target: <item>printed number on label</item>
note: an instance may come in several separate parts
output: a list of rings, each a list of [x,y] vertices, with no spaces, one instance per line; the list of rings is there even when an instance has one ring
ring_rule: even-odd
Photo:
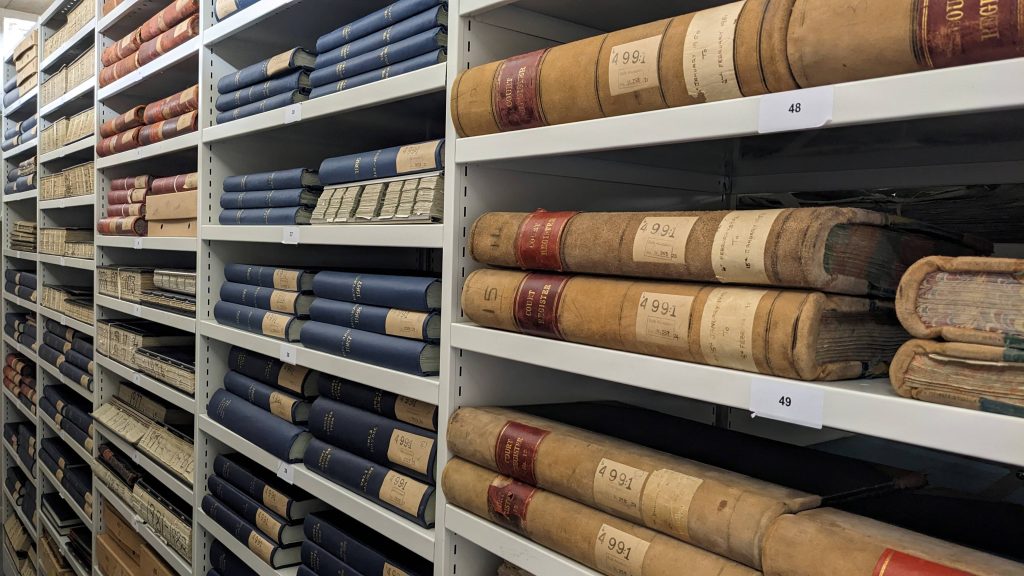
[[[302,117],[301,104],[295,103],[284,108],[284,124],[301,121]]]
[[[279,359],[283,362],[293,365],[297,364],[297,347],[290,345],[282,344],[280,348]]]
[[[142,312],[142,308],[141,306],[136,304],[132,306],[132,315],[136,316],[141,317]]]
[[[282,229],[282,244],[291,244],[296,245],[300,243],[300,232],[298,227],[294,226],[287,226]]]
[[[135,249],[141,249],[143,246],[143,239],[141,238],[134,238],[133,241],[132,248]]]
[[[611,552],[621,557],[625,560],[629,560],[633,548],[623,540],[609,534],[604,530],[602,529],[598,536],[598,541],[603,545]]]
[[[294,480],[294,470],[293,466],[282,461],[278,463],[277,476],[289,484],[293,484]]]
[[[140,384],[141,380],[141,374],[137,373],[133,373],[132,378],[132,382],[137,385]]]
[[[758,133],[768,133],[810,129],[823,127],[832,121],[834,105],[834,86],[824,86],[761,96],[758,126]]]
[[[751,384],[751,407],[752,417],[761,417],[788,422],[821,430],[823,425],[824,391],[808,385],[797,385],[785,382],[755,379]]]

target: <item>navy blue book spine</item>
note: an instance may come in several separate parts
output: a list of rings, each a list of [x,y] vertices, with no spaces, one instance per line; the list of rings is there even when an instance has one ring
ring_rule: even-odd
[[[21,123],[20,126],[21,133],[27,133],[37,126],[38,116],[34,115]]]
[[[94,358],[94,353],[92,344],[81,338],[76,337],[73,341],[73,349],[81,354],[85,357],[91,360]]]
[[[268,311],[224,301],[218,301],[215,306],[214,315],[219,323],[242,330],[275,338],[287,340],[289,336],[288,332],[292,319],[287,320],[283,326],[277,322],[272,322],[274,329],[281,328],[279,332],[267,333],[264,329],[264,322],[269,315],[287,316]]]
[[[9,106],[16,102],[20,98],[20,94],[18,90],[8,91],[10,92],[5,93],[3,101],[5,107]]]
[[[244,520],[256,527],[267,537],[278,545],[282,545],[282,532],[287,525],[286,521],[239,490],[231,484],[216,476],[210,476],[207,481],[209,493],[231,509]]]
[[[337,447],[422,481],[433,484],[435,480],[436,448],[436,435],[422,429],[341,403],[320,396],[313,404],[310,414],[308,427],[313,436]]]
[[[67,405],[63,413],[66,422],[70,422],[84,432],[88,432],[93,422],[92,415],[76,406]]]
[[[219,541],[214,540],[210,548],[210,563],[213,568],[222,574],[233,576],[257,576],[256,572],[247,566],[247,564],[232,553]]]
[[[271,414],[224,390],[218,390],[211,399],[207,407],[209,416],[217,422],[280,459],[287,462],[298,462],[301,457],[292,457],[292,447],[308,432],[297,426],[275,417]]]
[[[54,320],[47,318],[44,325],[47,332],[51,332],[67,340],[71,340],[74,334],[74,330],[68,327],[63,326]]]
[[[224,112],[266,99],[273,96],[304,88],[304,81],[308,81],[309,72],[302,70],[296,70],[295,72],[283,77],[271,79],[256,85],[226,93],[222,93],[216,100],[215,107],[220,112]]]
[[[228,192],[256,191],[265,190],[298,188],[303,186],[303,176],[309,172],[305,167],[283,170],[226,177],[223,184],[223,191]]]
[[[62,356],[58,351],[42,343],[38,350],[39,357],[50,364],[56,366],[60,363]]]
[[[319,576],[318,574],[306,566],[304,565],[299,565],[295,576]]]
[[[18,78],[14,77],[7,81],[4,85],[3,89],[5,93],[14,90],[17,86],[17,79]]]
[[[315,396],[316,392],[312,391],[308,394],[304,393],[305,384],[310,375],[309,369],[301,366],[285,365],[282,361],[235,346],[229,351],[228,369],[238,372],[263,383],[278,387],[304,397]]]
[[[291,91],[273,96],[242,106],[223,112],[219,113],[216,118],[218,124],[221,124],[258,114],[264,112],[277,109],[305,100],[309,93],[309,91],[305,89]]]
[[[433,527],[433,496],[435,488],[333,446],[314,438],[305,452],[304,463],[309,470],[325,477],[354,492],[358,493],[388,509],[424,527]]]
[[[261,0],[230,0],[232,7],[229,9],[225,9],[226,2],[215,2],[215,15],[218,21],[220,21],[230,16],[238,11],[249,7],[258,3]],[[232,576],[235,573],[231,573]]]
[[[413,276],[374,274],[365,274],[335,271],[323,271],[316,275],[313,282],[314,293],[317,297],[369,305],[418,311],[432,311],[428,301],[428,294],[433,287],[441,282],[437,278]]]
[[[52,348],[62,353],[68,352],[71,348],[71,344],[69,341],[65,340],[56,334],[51,332],[45,332],[43,336],[43,342]]]
[[[34,301],[35,290],[27,286],[17,285],[15,288],[15,294],[20,298],[30,301]]]
[[[59,413],[56,408],[50,400],[44,396],[38,399],[38,406],[49,418],[55,422]]]
[[[394,40],[366,53],[331,62],[325,57],[322,64],[318,61],[316,70],[310,76],[310,82],[314,87],[349,78],[403,61],[446,47],[446,34],[444,28],[436,27],[396,42]],[[356,42],[365,42],[365,38]]]
[[[401,174],[442,169],[443,163],[444,140],[438,140],[413,145],[401,146],[337,157],[329,158],[323,161],[320,167],[320,178],[324,184],[337,184],[397,176]],[[415,155],[418,159],[414,164],[414,169],[399,172],[399,157],[406,158]],[[433,162],[428,161],[432,149]]]
[[[387,27],[427,10],[435,6],[448,4],[446,0],[399,0],[392,4],[356,20],[319,38],[316,44],[316,50],[318,54],[323,53]]]
[[[309,404],[303,400],[239,373],[231,371],[226,374],[224,380],[225,389],[270,413],[286,421],[293,423],[302,423],[306,421],[305,415],[300,415],[297,410],[301,406]]]
[[[293,65],[294,61],[295,51],[301,49],[293,49],[286,52],[245,67],[232,74],[221,77],[218,81],[218,94],[226,94],[240,90],[247,87],[259,84],[272,79],[290,74],[299,67]],[[282,63],[280,57],[285,55],[289,58]]]
[[[299,188],[294,189],[223,193],[220,199],[220,206],[227,210],[291,207],[303,205],[303,195],[309,189]]]
[[[315,321],[381,334],[431,342],[438,341],[427,337],[427,324],[437,313],[416,312],[376,306],[372,306],[322,298],[316,298],[310,306],[310,318]],[[407,330],[405,325],[400,329],[393,328],[390,334],[388,330],[388,322],[389,314],[393,319],[398,315],[406,315]],[[416,326],[411,325],[414,317]]]
[[[309,209],[301,206],[292,207],[262,208],[255,209],[223,210],[219,216],[219,224],[224,225],[294,225],[299,224],[299,214]]]
[[[7,129],[4,133],[4,139],[9,140],[20,134],[20,125],[16,125],[11,128]],[[16,179],[18,175],[18,171],[16,169],[8,172],[8,180],[10,181]],[[12,179],[12,173],[15,176]]]
[[[330,51],[318,54],[315,63],[316,70],[336,65],[343,61],[353,59],[408,39],[436,28],[446,29],[447,14],[443,6],[437,6],[370,35],[348,43]],[[431,50],[447,45],[440,43]],[[398,62],[398,58],[392,58],[389,63]]]
[[[202,499],[202,510],[213,520],[249,549],[263,560],[275,568],[281,568],[273,562],[275,553],[279,548],[268,538],[260,533],[258,529],[230,509],[227,505],[208,494]]]
[[[219,454],[214,460],[214,473],[247,495],[283,518],[292,521],[301,519],[298,514],[294,513],[293,506],[297,496],[303,500],[308,500],[312,497],[297,489],[289,487],[275,486],[262,479],[240,463]]]
[[[426,353],[437,353],[437,346],[426,343],[403,338],[387,336],[311,321],[302,326],[300,342],[307,347],[330,354],[410,374],[419,375],[435,375],[439,372],[434,369],[426,370],[421,359]]]
[[[65,430],[72,438],[77,443],[82,447],[88,450],[90,449],[87,445],[87,441],[91,438],[91,434],[85,431],[74,422],[69,419],[65,419],[61,424],[61,428]]]
[[[307,540],[349,565],[359,574],[366,576],[386,576],[394,573],[396,569],[407,576],[425,576],[433,572],[428,562],[414,558],[409,554],[384,538],[377,538],[368,533],[364,528],[351,520],[330,512],[325,514],[315,513],[308,515],[303,527]]]
[[[353,575],[360,576],[365,576],[332,554],[320,547],[308,541],[302,542],[301,555],[303,565],[312,569],[314,573],[335,576],[349,576]]]
[[[10,181],[5,184],[4,189],[4,194],[12,194],[17,192],[17,181]],[[11,147],[5,142],[2,148],[3,152],[9,150]]]
[[[35,188],[35,175],[33,174],[19,177],[16,182],[16,190],[19,192],[30,190]]]
[[[67,377],[81,386],[89,388],[92,381],[92,376],[85,371],[67,361],[66,360],[59,366],[58,370]]]
[[[231,282],[225,282],[221,287],[220,298],[224,301],[265,310],[274,310],[274,292],[283,293],[274,289],[253,285]],[[295,310],[283,310],[279,309],[275,311],[287,314],[294,314]],[[281,306],[286,303],[280,302]]]
[[[440,49],[400,62],[333,83],[322,85],[313,89],[308,97],[312,99],[355,88],[425,68],[446,61],[446,49]],[[427,168],[429,170],[440,168]]]
[[[66,353],[65,354],[65,360],[82,370],[90,374],[91,374],[94,368],[92,360],[73,348]]]

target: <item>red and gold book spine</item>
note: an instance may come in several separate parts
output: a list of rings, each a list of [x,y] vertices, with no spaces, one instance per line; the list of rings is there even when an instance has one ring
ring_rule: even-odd
[[[156,195],[195,190],[198,190],[198,173],[190,173],[170,177],[160,178],[153,181],[150,194]]]
[[[100,219],[97,223],[97,230],[100,234],[111,235],[145,236],[148,228],[145,219],[140,216],[130,216],[128,217],[109,217]]]
[[[199,15],[193,15],[170,30],[166,31],[150,41],[143,43],[138,52],[139,64],[144,65],[195,37],[199,35]]]
[[[198,0],[175,0],[140,26],[142,42],[146,42],[169,30],[189,17],[198,12]]]
[[[139,134],[142,128],[136,127],[110,138],[102,139],[97,146],[97,154],[102,157],[134,149],[140,146]]]
[[[110,66],[123,59],[137,52],[143,42],[140,30],[137,28],[104,50],[101,55],[101,63],[105,66]]]
[[[148,189],[153,181],[152,177],[148,175],[140,175],[136,176],[117,179],[112,181],[110,187],[112,191],[131,191],[137,189]]]
[[[110,204],[107,208],[107,217],[114,217],[145,216],[145,203],[119,203],[117,204]]]
[[[137,52],[121,60],[117,61],[114,65],[103,68],[100,73],[99,83],[101,87],[108,85],[134,71],[138,69],[141,65],[138,52]]]
[[[143,117],[145,124],[154,124],[161,121],[177,117],[198,109],[198,103],[199,87],[195,85],[185,90],[163,99],[145,106],[145,111]]]
[[[121,115],[113,119],[104,122],[100,129],[100,136],[103,138],[108,138],[132,128],[139,127],[145,124],[143,118],[145,107],[140,105],[133,108]]]
[[[155,143],[187,133],[196,131],[197,127],[197,112],[193,111],[178,117],[142,127],[139,136],[139,142],[143,145],[147,145]]]
[[[107,202],[112,205],[117,204],[144,203],[147,196],[148,188],[137,188],[139,189],[117,190],[113,190],[107,194]]]

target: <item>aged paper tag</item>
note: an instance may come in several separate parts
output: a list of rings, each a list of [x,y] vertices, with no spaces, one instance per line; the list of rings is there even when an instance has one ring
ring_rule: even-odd
[[[659,35],[615,46],[610,50],[608,66],[609,90],[611,95],[615,96],[645,89],[659,87],[659,81],[658,66],[662,35]]]

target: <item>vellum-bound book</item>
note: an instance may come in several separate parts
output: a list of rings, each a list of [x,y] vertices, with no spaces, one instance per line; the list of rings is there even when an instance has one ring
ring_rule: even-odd
[[[93,412],[94,419],[132,445],[137,444],[153,424],[144,417],[117,399],[113,399],[108,403],[103,405]]]
[[[991,244],[981,239],[945,232],[902,218],[861,209],[841,208],[795,208],[767,210],[676,212],[548,212],[540,210],[532,213],[490,212],[479,217],[471,229],[470,248],[473,259],[486,264],[503,267],[693,281],[815,289],[832,293],[893,297],[904,270],[919,259],[931,255],[961,256],[991,253]]]
[[[890,302],[807,291],[681,283],[484,269],[472,272],[462,288],[462,307],[470,320],[487,327],[671,359],[804,380],[838,380],[877,376],[887,373],[890,358],[907,338]]]
[[[162,537],[182,558],[190,558],[192,547],[192,520],[189,507],[174,504],[181,501],[159,482],[149,483],[144,479],[135,484],[132,493],[132,506],[158,536]]]
[[[192,443],[171,429],[158,426],[152,426],[138,443],[138,448],[147,454],[154,460],[169,470],[177,477],[188,485],[192,485],[195,465]]]

